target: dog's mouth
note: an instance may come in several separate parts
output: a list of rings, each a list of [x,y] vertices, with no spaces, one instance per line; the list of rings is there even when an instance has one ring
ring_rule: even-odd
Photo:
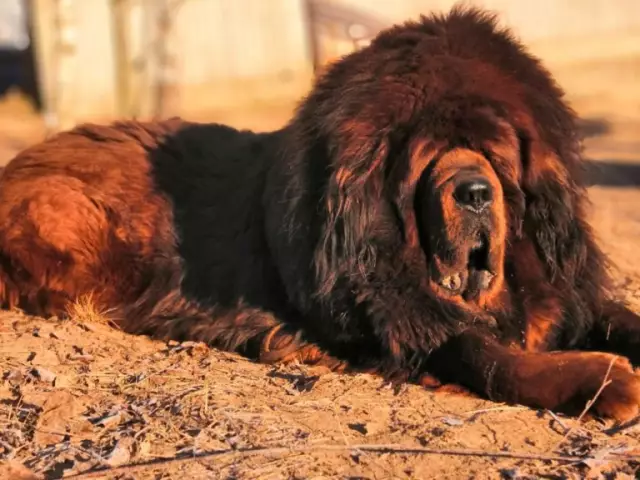
[[[490,239],[484,234],[479,234],[475,240],[470,244],[468,248],[466,265],[459,269],[445,275],[440,280],[439,285],[451,294],[460,294],[467,301],[472,300],[477,297],[483,291],[487,290],[490,286],[495,274],[490,264]]]

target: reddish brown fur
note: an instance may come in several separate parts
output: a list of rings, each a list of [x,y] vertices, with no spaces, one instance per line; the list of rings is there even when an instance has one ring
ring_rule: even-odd
[[[546,351],[554,342],[554,330],[562,320],[562,309],[561,302],[552,286],[547,283],[544,268],[538,258],[531,242],[526,239],[518,242],[512,247],[515,255],[521,260],[514,264],[514,276],[515,280],[527,294],[523,298],[526,328],[523,342],[526,349],[532,351]]]
[[[383,31],[370,45],[327,68],[285,129],[263,134],[172,119],[155,123],[121,122],[109,126],[81,125],[20,153],[0,176],[0,300],[5,308],[19,307],[33,313],[63,315],[68,303],[88,294],[124,330],[163,339],[198,340],[269,363],[297,360],[341,370],[369,371],[396,381],[411,381],[433,386],[452,384],[492,399],[551,409],[580,410],[599,388],[612,360],[611,381],[593,407],[595,413],[623,420],[639,411],[640,383],[629,362],[640,363],[640,318],[613,298],[605,258],[586,219],[587,202],[574,116],[548,72],[486,13],[458,7],[446,15],[428,17]],[[460,193],[472,181],[486,189],[482,208]]]

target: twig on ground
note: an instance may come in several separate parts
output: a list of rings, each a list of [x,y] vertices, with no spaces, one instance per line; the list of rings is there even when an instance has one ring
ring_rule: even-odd
[[[624,431],[635,430],[640,426],[640,416],[638,416],[623,424],[614,426],[602,432],[608,435],[613,435]]]
[[[9,460],[13,458],[14,454],[14,447],[13,447],[8,443],[0,439],[0,447],[4,448],[5,450],[5,458]]]
[[[550,410],[546,410],[546,411],[552,418],[555,422],[563,428],[563,433],[566,433],[565,434],[571,430],[571,428],[566,425],[555,413]]]
[[[589,455],[537,454],[522,452],[491,451],[468,449],[443,449],[406,446],[395,444],[353,444],[351,445],[314,445],[298,447],[260,447],[240,449],[230,449],[204,452],[186,457],[174,457],[158,459],[143,463],[122,466],[71,475],[65,478],[83,479],[100,478],[107,474],[131,474],[155,467],[182,464],[194,461],[214,458],[227,455],[235,455],[239,457],[247,457],[259,455],[282,455],[300,453],[329,452],[347,452],[352,450],[371,453],[386,454],[440,455],[449,456],[466,456],[504,458],[525,460],[566,462],[570,463],[581,462],[593,458]],[[613,460],[640,461],[640,455],[632,455],[614,452],[610,452],[609,457]]]
[[[613,357],[609,365],[601,385],[591,400],[588,401],[583,410],[577,419],[575,423],[579,424],[590,409],[595,403],[598,398],[601,394],[605,387],[609,385],[611,381],[609,377],[611,370],[614,364],[618,357]],[[555,451],[564,443],[572,432],[574,427],[570,427],[563,437],[553,449]]]
[[[99,463],[104,466],[110,466],[109,462],[103,457],[97,453],[88,449],[83,448],[77,445],[69,444],[69,448],[79,453],[87,455]]]
[[[516,411],[523,410],[529,410],[529,407],[513,405],[502,405],[500,406],[482,409],[474,410],[463,412],[459,415],[468,415],[470,418],[475,417],[481,414],[500,411],[505,411],[512,410]]]

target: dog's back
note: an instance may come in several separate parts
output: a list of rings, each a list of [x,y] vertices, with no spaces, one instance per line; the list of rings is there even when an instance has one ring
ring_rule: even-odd
[[[192,124],[172,119],[156,123],[120,122],[109,126],[83,125],[26,150],[9,163],[0,179],[0,298],[4,307],[19,307],[38,314],[62,314],[67,303],[83,295],[91,295],[98,307],[109,308],[135,304],[145,298],[149,306],[180,285],[190,295],[223,304],[237,302],[239,290],[252,301],[271,296],[261,286],[278,287],[263,259],[265,244],[261,227],[259,207],[266,166],[261,149],[264,136],[219,125]]]

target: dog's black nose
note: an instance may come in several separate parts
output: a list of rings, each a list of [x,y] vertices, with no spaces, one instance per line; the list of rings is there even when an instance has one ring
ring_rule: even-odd
[[[476,213],[480,213],[492,203],[493,195],[491,186],[487,180],[480,178],[475,178],[462,181],[455,189],[454,196],[458,204]]]

